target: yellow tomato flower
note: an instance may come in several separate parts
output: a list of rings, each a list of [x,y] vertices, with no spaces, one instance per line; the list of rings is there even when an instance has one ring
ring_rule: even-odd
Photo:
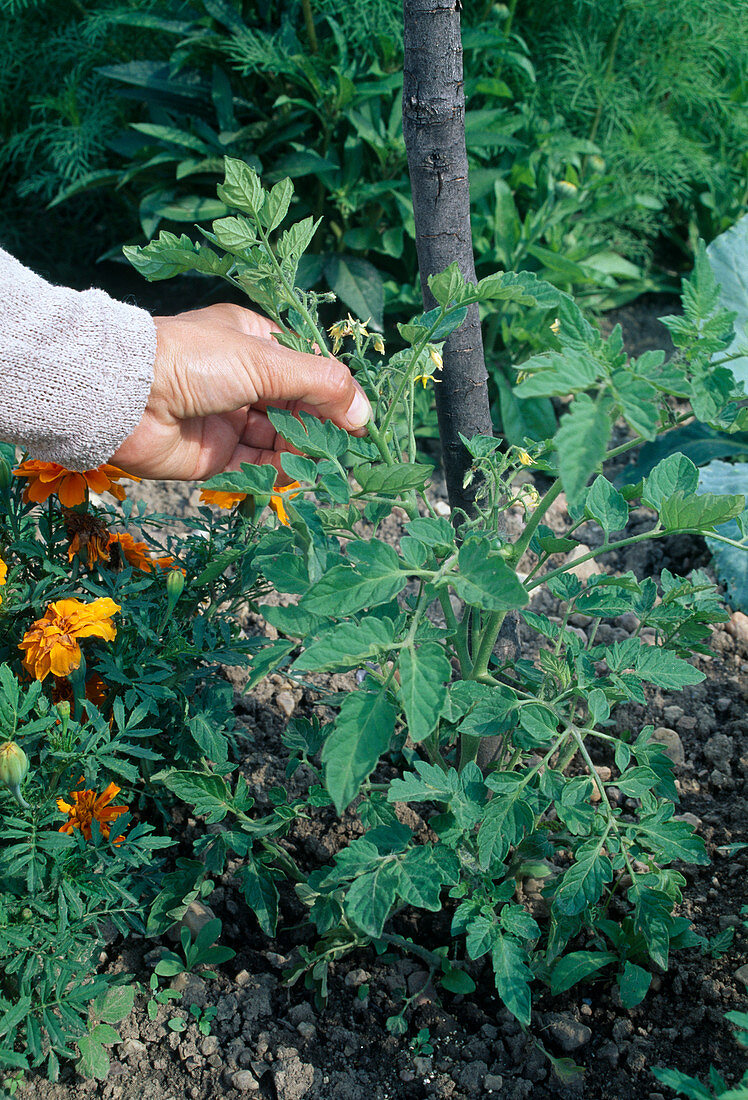
[[[430,347],[429,350],[429,355],[437,370],[443,370],[443,361],[441,353],[436,348]]]
[[[559,335],[561,328],[561,324],[559,318],[555,318],[553,322],[550,326],[551,331],[555,335]]]
[[[4,586],[6,584],[7,576],[7,566],[5,562],[0,558],[0,586]],[[2,596],[0,596],[0,605],[2,602]]]
[[[70,792],[70,803],[62,799],[57,800],[58,810],[68,814],[68,821],[61,826],[58,831],[71,834],[77,829],[81,831],[86,840],[90,841],[92,837],[91,825],[93,820],[97,821],[103,836],[109,839],[111,823],[119,816],[129,810],[128,806],[108,805],[121,789],[112,781],[99,796],[92,790]],[[123,837],[118,837],[115,841],[115,846],[123,843]]]
[[[518,451],[518,457],[521,464],[525,466],[529,466],[533,465],[533,460],[526,450],[520,449]]]
[[[87,604],[75,599],[63,599],[50,604],[43,618],[35,621],[17,648],[26,651],[22,662],[28,672],[42,682],[50,672],[56,676],[66,676],[80,666],[82,654],[78,640],[94,637],[107,641],[115,640],[116,632],[111,616],[122,608],[109,598],[99,598]]]

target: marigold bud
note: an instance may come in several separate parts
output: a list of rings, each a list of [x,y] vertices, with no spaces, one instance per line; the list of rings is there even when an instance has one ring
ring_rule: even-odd
[[[180,597],[184,588],[185,580],[185,576],[181,569],[174,569],[169,572],[166,583],[167,595],[172,608]]]
[[[0,454],[0,491],[5,492],[9,487],[11,483],[12,473],[10,465],[4,457]]]
[[[0,745],[0,780],[9,790],[19,804],[25,808],[29,807],[20,794],[20,785],[26,776],[29,768],[27,756],[20,746],[11,740]]]

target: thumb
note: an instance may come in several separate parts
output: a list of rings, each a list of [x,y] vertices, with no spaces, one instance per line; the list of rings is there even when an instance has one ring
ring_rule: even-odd
[[[257,395],[257,403],[263,405],[284,404],[296,411],[301,408],[321,418],[332,420],[339,426],[353,432],[363,429],[371,418],[371,408],[365,393],[344,364],[330,357],[303,353],[288,349],[273,341],[246,336],[242,340],[246,343],[242,356],[247,376],[251,381]]]

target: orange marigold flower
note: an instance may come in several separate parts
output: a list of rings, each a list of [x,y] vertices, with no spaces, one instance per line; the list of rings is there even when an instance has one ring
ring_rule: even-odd
[[[0,586],[6,585],[7,575],[7,566],[5,562],[0,558]],[[0,596],[0,605],[2,602],[2,596]]]
[[[125,489],[116,482],[123,477],[136,481],[140,479],[110,464],[104,464],[96,468],[79,472],[69,470],[59,464],[33,460],[28,460],[21,463],[13,472],[15,476],[26,478],[28,482],[23,494],[24,502],[43,503],[53,494],[57,495],[62,505],[69,508],[84,503],[87,499],[89,489],[98,493],[109,492],[120,502],[125,498]]]
[[[128,806],[109,805],[121,789],[112,781],[99,796],[92,790],[87,790],[70,792],[71,801],[67,802],[62,799],[57,799],[57,805],[60,811],[68,814],[68,821],[57,830],[71,835],[75,829],[80,830],[89,842],[92,837],[91,823],[94,819],[98,822],[102,835],[108,839],[110,834],[110,825],[117,817],[129,810]],[[118,837],[114,842],[117,846],[123,842],[123,837]]]
[[[88,568],[92,569],[98,561],[110,561],[109,547],[110,533],[104,522],[94,515],[65,510],[65,525],[70,544],[68,551],[68,559],[71,563],[76,554],[81,555],[85,550]]]
[[[285,526],[290,526],[290,524],[287,513],[285,509],[282,494],[286,493],[290,493],[289,500],[298,495],[298,490],[300,490],[300,482],[294,481],[286,486],[276,486],[269,502],[269,506],[276,515],[280,523]]]
[[[246,499],[247,494],[236,492],[225,492],[214,490],[202,490],[200,494],[200,501],[207,504],[211,504],[226,509],[231,509]]]
[[[95,637],[108,641],[115,639],[116,631],[111,616],[122,608],[109,598],[99,598],[87,604],[72,598],[53,602],[48,607],[44,617],[36,621],[26,633],[18,648],[26,651],[22,664],[36,679],[43,681],[50,672],[56,676],[66,676],[80,666],[81,658],[80,639]]]
[[[110,551],[114,548],[120,557],[132,566],[151,573],[155,564],[162,569],[169,569],[173,564],[175,559],[171,556],[165,556],[153,559],[148,551],[148,545],[143,541],[135,541],[131,533],[110,533],[108,545]]]

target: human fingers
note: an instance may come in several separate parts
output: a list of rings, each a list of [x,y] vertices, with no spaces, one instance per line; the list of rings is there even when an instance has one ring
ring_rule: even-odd
[[[315,415],[326,418],[351,431],[361,431],[371,417],[371,410],[366,396],[345,365],[334,359],[298,352],[283,347],[268,338],[251,335],[228,323],[228,318],[238,316],[227,311],[207,317],[200,316],[211,312],[207,310],[170,318],[157,318],[158,348],[152,399],[167,415],[180,419],[224,413],[261,402],[269,404],[297,402]],[[247,323],[240,311],[238,322]]]

